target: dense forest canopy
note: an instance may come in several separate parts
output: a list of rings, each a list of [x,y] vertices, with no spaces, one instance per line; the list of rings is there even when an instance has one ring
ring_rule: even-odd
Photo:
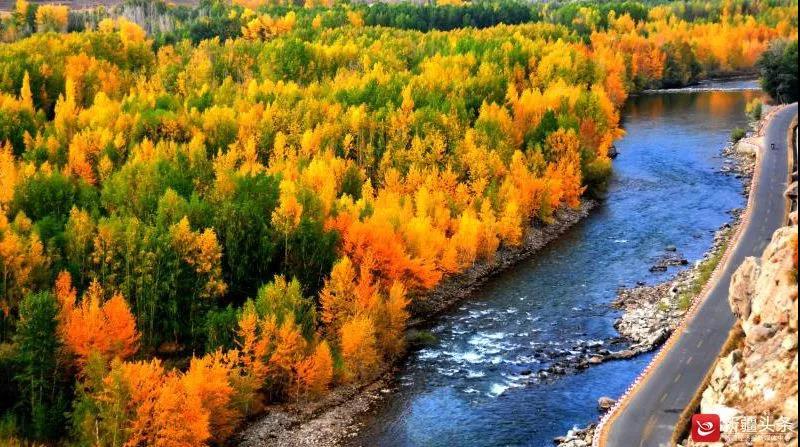
[[[688,84],[705,77],[753,71],[762,52],[797,48],[797,3],[776,1],[588,2],[533,4],[509,1],[365,5],[309,0],[304,4],[273,4],[262,0],[204,1],[194,8],[135,0],[113,8],[81,11],[17,0],[16,9],[2,19],[0,51],[0,383],[0,439],[55,440],[77,445],[202,445],[224,442],[245,418],[276,402],[320,397],[336,384],[368,380],[403,352],[410,304],[443,280],[520,243],[533,221],[547,225],[559,207],[578,207],[584,197],[601,194],[612,169],[608,150],[622,134],[619,111],[628,96],[643,89]]]

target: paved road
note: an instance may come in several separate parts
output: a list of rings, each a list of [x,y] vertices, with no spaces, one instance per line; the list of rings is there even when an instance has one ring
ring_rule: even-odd
[[[611,423],[605,426],[606,447],[657,447],[668,446],[675,424],[720,352],[734,321],[727,299],[730,280],[733,273],[746,257],[760,255],[770,240],[774,231],[784,224],[787,203],[783,196],[788,180],[787,133],[792,120],[797,113],[797,103],[775,114],[765,130],[765,149],[760,166],[760,181],[751,194],[755,194],[751,217],[717,282],[680,337],[660,363]],[[770,143],[776,144],[776,150],[769,150]]]

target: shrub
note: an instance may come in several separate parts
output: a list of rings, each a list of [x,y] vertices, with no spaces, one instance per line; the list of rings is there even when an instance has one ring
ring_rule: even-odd
[[[746,105],[746,111],[745,109],[747,115],[751,121],[760,121],[762,114],[763,104],[760,99],[755,99]]]
[[[739,141],[746,136],[746,132],[744,129],[740,128],[736,127],[738,128],[734,128],[731,132],[730,138],[731,142],[735,143]]]

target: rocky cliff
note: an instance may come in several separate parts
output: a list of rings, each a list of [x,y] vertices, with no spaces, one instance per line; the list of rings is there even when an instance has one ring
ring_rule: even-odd
[[[731,308],[738,317],[741,333],[733,341],[732,350],[718,362],[702,395],[700,412],[719,414],[724,422],[741,421],[753,416],[760,417],[768,414],[773,421],[782,416],[796,423],[798,415],[798,332],[797,237],[798,233],[797,216],[795,211],[791,217],[791,225],[777,230],[760,259],[752,257],[747,259],[736,272],[731,282],[729,298]],[[724,446],[779,445],[798,446],[797,431],[783,435],[779,443],[767,443],[758,434],[740,432],[737,436],[723,434]]]

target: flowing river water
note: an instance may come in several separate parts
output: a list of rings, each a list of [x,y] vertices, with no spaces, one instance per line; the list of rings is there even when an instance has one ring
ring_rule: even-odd
[[[714,230],[730,219],[729,210],[745,206],[741,181],[718,172],[725,162],[720,153],[734,127],[745,127],[744,104],[759,94],[753,81],[732,81],[684,90],[646,94],[630,99],[622,115],[627,135],[616,144],[619,150],[607,199],[584,221],[537,254],[487,283],[458,307],[437,320],[430,329],[438,339],[434,345],[413,353],[398,371],[395,389],[361,420],[363,427],[349,443],[361,446],[550,446],[553,438],[597,418],[596,402],[600,396],[619,396],[645,366],[653,354],[595,365],[579,373],[533,382],[529,378],[556,358],[564,358],[586,344],[609,343],[617,335],[612,325],[618,312],[609,306],[620,286],[664,281],[676,271],[655,274],[648,271],[671,244],[690,261],[698,260],[711,247]]]

